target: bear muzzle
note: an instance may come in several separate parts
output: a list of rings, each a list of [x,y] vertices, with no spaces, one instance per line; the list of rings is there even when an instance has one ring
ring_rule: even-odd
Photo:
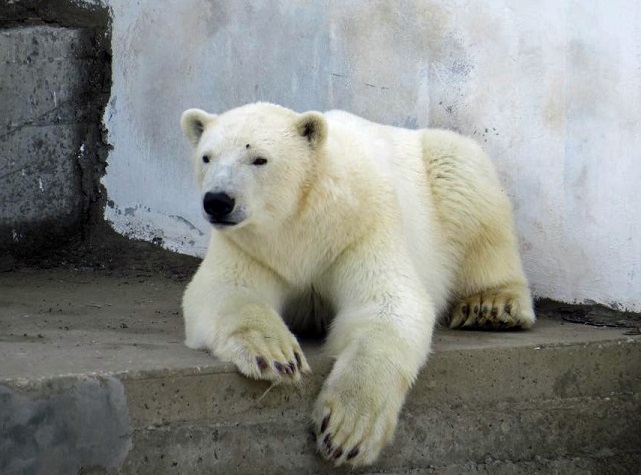
[[[203,207],[208,220],[214,225],[231,226],[238,224],[231,216],[235,206],[235,199],[226,193],[222,192],[207,192],[203,199]]]

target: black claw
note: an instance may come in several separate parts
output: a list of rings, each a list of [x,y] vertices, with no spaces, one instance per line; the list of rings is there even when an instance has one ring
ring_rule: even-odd
[[[330,451],[332,450],[332,444],[331,446],[332,439],[330,434],[328,434],[324,437],[323,442],[324,446]]]
[[[505,314],[506,312],[509,316],[511,313],[512,309],[512,305],[513,304],[509,303],[505,305]]]
[[[302,368],[302,361],[300,356],[298,352],[295,352],[294,354],[296,361],[297,366],[299,370]]]
[[[475,305],[473,311],[474,314],[477,315],[478,315],[479,311],[479,306],[477,305]]]
[[[465,316],[467,317],[469,314],[469,306],[466,304],[461,307],[461,313]]]
[[[320,431],[322,435],[323,432],[324,433],[327,428],[329,422],[330,416],[329,414],[325,416],[321,423]]]
[[[495,307],[493,307],[491,311],[491,316],[495,318],[498,316],[498,309]]]
[[[267,369],[268,365],[266,361],[262,356],[258,356],[257,358],[256,356],[256,363],[261,372]]]
[[[274,367],[276,370],[278,372],[282,374],[286,372],[286,371],[282,364],[276,361],[274,363]]]
[[[482,315],[487,316],[487,315],[489,308],[487,306],[483,306],[482,309]]]
[[[296,370],[297,368],[295,363],[293,362],[289,362],[288,367],[289,370],[292,375]]]
[[[339,448],[335,450],[332,456],[335,460],[340,458],[342,456],[343,452],[343,450]]]
[[[356,447],[354,447],[347,455],[346,459],[349,460],[357,456],[359,452],[359,450],[358,446]]]

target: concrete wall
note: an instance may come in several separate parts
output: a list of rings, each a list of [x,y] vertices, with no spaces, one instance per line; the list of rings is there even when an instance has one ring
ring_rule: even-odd
[[[503,182],[514,203],[524,261],[536,295],[566,301],[592,301],[641,312],[641,204],[637,189],[641,176],[641,3],[633,0],[592,1],[564,0],[521,1],[517,0],[316,1],[182,0],[105,0],[113,14],[113,89],[105,120],[112,149],[104,182],[110,199],[105,216],[121,234],[158,242],[182,253],[203,255],[209,230],[202,218],[188,160],[189,149],[179,130],[178,119],[184,109],[195,106],[218,112],[255,100],[274,101],[298,110],[342,108],[376,121],[410,127],[448,127],[478,138],[495,159]]]
[[[104,6],[91,4],[81,5],[73,0],[61,0],[54,4],[40,0],[17,0],[0,4],[0,271],[11,266],[6,262],[16,256],[26,256],[57,246],[80,234],[91,209],[99,200],[99,176],[104,170],[106,151],[101,135],[103,109],[110,90],[108,14]]]

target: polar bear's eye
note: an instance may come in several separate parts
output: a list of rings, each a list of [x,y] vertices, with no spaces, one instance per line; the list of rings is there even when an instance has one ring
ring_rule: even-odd
[[[209,163],[210,161],[210,159],[208,155],[203,155],[202,157],[202,161],[205,163]]]
[[[253,160],[252,164],[255,165],[259,166],[264,165],[267,163],[267,159],[266,159],[262,157],[258,157]]]

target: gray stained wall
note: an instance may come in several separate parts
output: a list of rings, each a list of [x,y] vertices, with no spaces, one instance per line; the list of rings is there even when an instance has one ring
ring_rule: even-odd
[[[99,205],[102,195],[98,179],[104,172],[108,147],[103,141],[102,117],[111,86],[111,62],[108,12],[106,8],[85,4],[81,6],[71,0],[56,2],[34,1],[3,2],[0,6],[0,261],[48,250],[82,234],[92,216],[102,215]]]

